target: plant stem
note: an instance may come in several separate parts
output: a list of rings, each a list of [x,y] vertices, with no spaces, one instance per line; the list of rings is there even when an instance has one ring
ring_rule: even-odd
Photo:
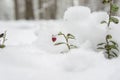
[[[110,50],[109,49],[105,49],[107,50],[108,58],[110,54]],[[109,43],[108,38],[107,40],[106,38],[107,45],[108,47]]]
[[[108,28],[108,32],[110,28],[111,19],[112,13],[112,7],[113,1],[111,0],[109,6],[110,6],[109,15],[109,20],[107,26]],[[107,49],[108,58],[110,58],[110,51],[111,50]],[[109,45],[109,42],[107,38],[106,39],[107,45]]]
[[[67,38],[65,35],[66,34],[62,34],[64,37],[66,41],[66,44],[68,48],[68,50],[70,50],[70,46]]]
[[[113,5],[112,0],[110,2],[110,8],[109,17],[108,26],[107,24],[108,28],[110,28],[110,25],[112,13],[112,3]]]

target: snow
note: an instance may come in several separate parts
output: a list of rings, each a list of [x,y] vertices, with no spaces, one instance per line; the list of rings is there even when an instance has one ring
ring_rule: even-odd
[[[13,22],[8,23],[10,22],[0,22],[1,27],[2,27],[0,31],[1,32],[7,31],[7,35],[8,41],[5,43],[8,45],[16,45],[29,44],[36,40],[37,38],[34,33],[33,30],[35,29],[32,29],[34,25],[30,26],[32,25],[27,25],[26,27],[26,23],[20,22],[17,24],[16,24]],[[19,26],[17,25],[22,24]],[[21,26],[22,25],[24,26]]]
[[[64,19],[70,21],[76,21],[81,20],[79,21],[84,21],[84,19],[88,18],[90,14],[90,12],[91,12],[89,8],[81,6],[74,6],[76,7],[72,7],[68,8],[69,9],[65,12],[64,17]]]
[[[96,48],[97,43],[104,41],[104,36],[106,33],[106,25],[104,24],[100,24],[101,20],[107,20],[108,18],[107,14],[104,12],[96,12],[90,13],[90,9],[85,7],[78,7],[74,7],[69,9],[65,12],[64,20],[52,21],[54,20],[46,21],[10,21],[6,22],[4,21],[0,21],[0,32],[4,32],[6,29],[7,33],[7,38],[6,45],[7,47],[3,49],[0,49],[0,80],[120,80],[120,57],[110,60],[106,59],[103,54],[103,51],[97,51]],[[64,45],[58,46],[54,46],[52,41],[51,40],[52,34],[56,35],[60,32],[61,31],[66,34],[68,33],[72,33],[76,36],[76,40],[72,41],[80,48],[74,49],[72,50],[67,53],[59,53],[62,51],[66,50],[66,46]],[[120,46],[120,39],[118,36],[120,33],[119,29],[120,23],[118,25],[114,24],[111,24],[112,28],[111,32],[109,32],[113,35],[113,39],[117,41]],[[62,37],[57,37],[59,41],[64,40],[60,38]],[[78,10],[78,14],[76,13]],[[80,20],[85,19],[82,21]],[[74,21],[71,20],[74,19]]]

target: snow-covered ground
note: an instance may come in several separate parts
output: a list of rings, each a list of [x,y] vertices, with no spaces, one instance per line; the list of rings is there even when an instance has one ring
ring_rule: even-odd
[[[65,13],[64,18],[63,20],[53,21],[10,21],[6,22],[4,21],[0,21],[0,32],[2,32],[7,31],[7,35],[6,48],[2,49],[0,49],[0,80],[120,80],[120,57],[110,60],[104,58],[103,51],[97,51],[96,48],[97,43],[104,41],[104,37],[106,33],[106,25],[104,24],[100,24],[101,21],[107,19],[107,14],[104,12],[93,12],[92,14],[89,8],[83,7],[75,7],[68,9]],[[76,36],[76,40],[74,42],[79,48],[71,50],[70,52],[63,54],[59,53],[67,48],[63,45],[59,46],[54,46],[52,40],[51,42],[51,38],[52,34],[57,34],[60,30],[64,33],[71,33],[75,35]],[[118,24],[111,24],[112,28],[110,33],[113,35],[113,39],[117,41],[120,46],[120,40],[119,36],[120,32],[120,23]]]

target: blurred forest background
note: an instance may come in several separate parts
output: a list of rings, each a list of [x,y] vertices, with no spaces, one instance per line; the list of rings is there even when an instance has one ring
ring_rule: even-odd
[[[90,7],[92,11],[102,11],[107,10],[109,9],[105,8],[107,5],[105,6],[102,4],[102,0],[0,0],[0,20],[38,20],[47,19],[45,20],[54,19],[61,19],[63,16],[64,12],[68,7],[81,5],[82,6],[86,6]],[[120,8],[120,0],[114,0],[114,3],[118,4]],[[120,15],[120,10],[119,12],[115,14],[118,15]]]

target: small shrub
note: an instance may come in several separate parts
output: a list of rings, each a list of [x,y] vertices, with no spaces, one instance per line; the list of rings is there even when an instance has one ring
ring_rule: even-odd
[[[119,10],[119,7],[115,4],[114,4],[112,0],[103,0],[103,4],[109,4],[110,9],[108,15],[109,13],[109,17],[108,21],[103,21],[101,22],[102,24],[105,23],[107,24],[108,32],[108,33],[105,38],[105,40],[106,42],[101,43],[97,45],[99,47],[96,49],[100,49],[105,50],[105,56],[109,59],[116,57],[118,57],[118,53],[119,51],[118,47],[119,47],[117,43],[118,42],[116,42],[112,40],[112,35],[109,33],[110,29],[110,25],[112,21],[113,23],[118,24],[119,22],[119,20],[115,17],[111,15]]]
[[[61,36],[63,36],[65,40],[65,42],[59,42],[54,44],[55,46],[62,45],[66,45],[69,51],[70,50],[74,48],[76,48],[78,47],[74,45],[69,43],[70,38],[71,39],[75,39],[75,36],[69,33],[66,35],[64,33],[60,32],[56,35]],[[52,41],[55,42],[56,42],[57,38],[53,35],[52,36]]]
[[[110,58],[117,57],[118,57],[118,54],[115,52],[119,52],[118,45],[117,43],[112,40],[112,36],[110,35],[106,35],[106,39],[105,37],[106,42],[104,44],[104,42],[97,45],[99,46],[98,49],[100,49],[105,50],[105,51],[107,58],[112,59]]]

